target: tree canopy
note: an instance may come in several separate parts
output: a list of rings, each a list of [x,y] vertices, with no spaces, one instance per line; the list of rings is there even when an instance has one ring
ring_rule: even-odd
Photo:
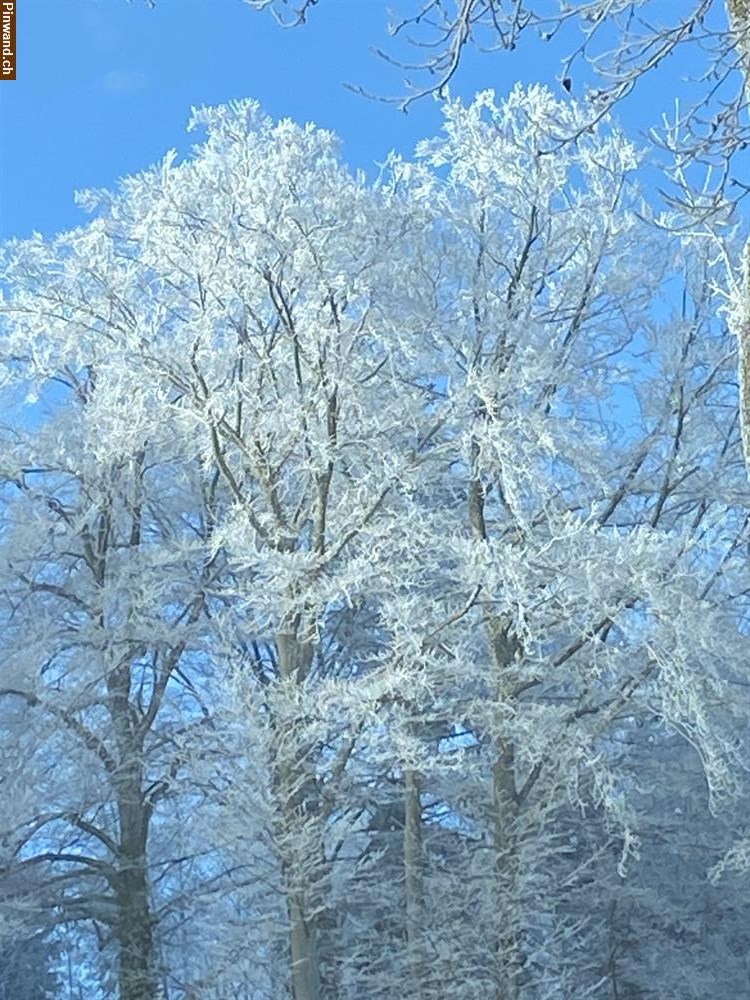
[[[737,404],[736,351],[714,236],[650,224],[655,214],[637,186],[638,150],[607,117],[592,125],[588,106],[537,87],[444,102],[444,128],[409,160],[391,155],[375,183],[347,169],[331,132],[267,118],[251,100],[195,111],[190,126],[206,135],[186,160],[170,152],[157,166],[80,199],[93,219],[70,233],[8,244],[3,265],[2,352],[4,404],[2,513],[3,754],[14,763],[3,816],[0,904],[9,939],[30,927],[75,952],[79,991],[130,1000],[158,997],[489,997],[506,1000],[650,994],[678,998],[739,995],[747,978],[747,897],[735,880],[747,758],[748,513]],[[694,887],[685,899],[667,876],[679,855]]]

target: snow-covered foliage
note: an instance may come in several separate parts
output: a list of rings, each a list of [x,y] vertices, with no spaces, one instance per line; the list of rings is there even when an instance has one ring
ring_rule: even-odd
[[[174,154],[110,192],[81,196],[94,219],[71,233],[9,245],[3,267],[3,385],[9,417],[3,427],[3,742],[20,754],[1,871],[34,870],[23,897],[30,921],[98,927],[102,954],[117,953],[121,1000],[151,997],[487,997],[526,1000],[613,995],[618,974],[644,995],[700,997],[705,978],[684,975],[636,961],[622,923],[652,920],[671,935],[679,900],[655,881],[648,859],[654,825],[684,796],[715,842],[695,855],[702,867],[735,868],[731,827],[745,789],[747,701],[748,514],[737,417],[734,342],[715,310],[711,269],[697,243],[655,234],[633,179],[637,151],[609,122],[588,128],[588,112],[538,87],[445,104],[445,128],[409,161],[392,156],[374,184],[348,171],[330,132],[267,119],[250,100],[194,112],[192,126],[207,135],[183,163]],[[741,947],[724,939],[727,991],[747,974]],[[653,772],[666,758],[687,777],[674,790]]]

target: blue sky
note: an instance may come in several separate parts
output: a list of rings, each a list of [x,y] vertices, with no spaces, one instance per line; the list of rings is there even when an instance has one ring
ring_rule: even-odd
[[[422,100],[406,115],[386,104],[366,100],[342,87],[347,80],[379,93],[401,93],[400,74],[369,52],[373,44],[387,47],[385,0],[323,0],[304,29],[281,31],[269,15],[255,13],[239,0],[159,0],[155,10],[138,0],[27,0],[19,5],[18,44],[18,81],[0,84],[0,237],[29,236],[34,230],[49,234],[84,221],[72,198],[75,189],[112,186],[120,176],[140,170],[174,147],[186,152],[194,140],[184,132],[191,106],[252,96],[273,116],[315,122],[336,131],[343,140],[345,157],[352,166],[370,169],[393,148],[410,155],[416,141],[440,128],[438,103]],[[479,54],[469,51],[452,92],[466,96],[491,85],[501,95],[516,82],[545,82],[558,89],[559,59],[553,48],[530,39],[514,53]],[[632,130],[658,121],[658,110],[672,107],[672,94],[663,84],[644,88],[622,113]]]

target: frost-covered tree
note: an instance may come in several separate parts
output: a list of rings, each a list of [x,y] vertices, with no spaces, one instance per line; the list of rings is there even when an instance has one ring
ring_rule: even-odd
[[[15,882],[11,908],[30,926],[94,929],[101,950],[117,949],[117,986],[121,999],[155,995],[160,974],[155,931],[157,909],[169,904],[154,887],[169,884],[172,869],[186,859],[148,856],[154,812],[170,813],[172,802],[184,793],[181,781],[190,744],[199,737],[203,752],[210,756],[202,680],[205,674],[199,624],[217,562],[204,557],[213,503],[211,482],[184,458],[173,422],[131,412],[125,384],[117,385],[128,364],[95,345],[113,341],[123,317],[93,272],[81,267],[88,235],[73,253],[63,249],[54,267],[43,244],[28,244],[13,264],[35,288],[51,319],[46,331],[31,314],[16,313],[18,340],[5,356],[5,387],[9,418],[3,429],[2,631],[5,650],[0,692],[3,771],[9,809],[4,817],[2,877]],[[64,300],[73,284],[80,297],[75,315]]]
[[[585,94],[589,121],[599,121],[654,73],[660,72],[662,81],[670,80],[663,67],[678,50],[689,52],[694,70],[687,97],[658,109],[670,122],[643,121],[656,148],[667,149],[670,159],[659,164],[674,183],[669,198],[678,201],[693,226],[726,211],[727,201],[743,200],[748,194],[748,145],[750,141],[750,6],[746,0],[687,0],[683,3],[656,3],[652,0],[564,0],[552,3],[523,0],[507,5],[498,0],[405,0],[395,12],[388,7],[389,31],[395,43],[390,51],[377,50],[377,54],[406,73],[405,94],[390,99],[404,111],[429,94],[443,97],[459,72],[467,49],[472,46],[486,52],[501,53],[536,44],[545,47],[565,90]],[[738,340],[741,419],[746,467],[750,466],[750,242],[729,256],[724,285],[733,302],[733,328]],[[270,11],[286,27],[300,26],[319,13],[319,0],[243,0],[257,11]],[[577,131],[559,135],[560,141],[574,141],[588,123],[579,122]],[[669,92],[686,82],[672,78],[663,91]],[[705,169],[693,172],[696,163]]]
[[[713,293],[717,268],[698,236],[681,241],[651,229],[634,178],[637,154],[616,128],[537,87],[446,104],[444,134],[420,145],[413,163],[392,156],[374,185],[345,169],[331,133],[268,119],[248,100],[194,114],[208,138],[182,163],[172,153],[158,166],[83,200],[96,217],[82,229],[8,247],[2,348],[7,397],[36,400],[8,425],[3,573],[9,655],[3,668],[3,704],[35,720],[22,732],[30,778],[10,826],[12,865],[43,873],[49,920],[93,920],[114,929],[122,997],[187,996],[490,998],[516,1000],[606,995],[608,943],[587,922],[585,873],[595,870],[601,890],[628,873],[662,813],[639,785],[652,731],[703,776],[690,795],[704,815],[737,801],[747,760],[738,690],[747,662],[747,490],[740,449],[734,345]],[[676,311],[658,292],[667,279],[681,291]]]
[[[540,42],[558,66],[566,91],[596,82],[591,94],[602,112],[629,94],[644,76],[659,68],[677,48],[686,47],[695,55],[697,99],[688,119],[698,126],[718,88],[734,95],[716,119],[711,141],[717,140],[717,129],[737,151],[747,133],[741,112],[746,107],[737,70],[747,72],[747,54],[750,36],[750,11],[746,0],[689,0],[679,5],[648,0],[520,0],[508,5],[499,0],[403,0],[392,7],[383,3],[383,17],[393,41],[390,48],[374,50],[383,59],[405,72],[405,95],[391,99],[405,110],[426,95],[442,95],[457,75],[469,48],[498,55]],[[333,3],[320,0],[242,0],[253,9],[272,13],[279,24],[288,27],[299,27],[317,17],[340,16]]]

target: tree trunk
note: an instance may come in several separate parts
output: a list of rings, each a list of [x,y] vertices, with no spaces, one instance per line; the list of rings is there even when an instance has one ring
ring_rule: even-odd
[[[320,982],[317,949],[317,928],[315,922],[306,917],[304,899],[293,892],[289,900],[288,907],[290,922],[290,950],[292,981],[292,992],[294,1000],[317,1000],[320,996]]]
[[[120,824],[120,839],[117,876],[115,891],[118,912],[117,931],[119,950],[119,986],[120,1000],[152,1000],[159,996],[158,973],[153,932],[153,923],[149,895],[149,883],[146,852],[149,820],[148,807],[143,799],[139,768],[133,767],[121,782],[118,791],[118,805]]]
[[[494,872],[498,898],[497,913],[503,929],[498,935],[495,960],[495,1000],[516,1000],[519,956],[515,911],[519,870],[519,846],[517,840],[517,826],[518,810],[516,796],[514,748],[510,741],[498,741],[497,757],[492,769],[492,794],[494,817]]]
[[[743,449],[747,473],[750,478],[750,239],[744,246],[743,255],[742,284],[738,294],[743,297],[739,305],[736,331],[738,340],[738,359],[740,422]]]
[[[295,1000],[320,1000],[321,984],[318,948],[318,919],[314,899],[316,887],[310,884],[310,860],[307,828],[315,809],[311,788],[314,780],[310,773],[303,739],[298,741],[296,732],[283,731],[292,720],[278,719],[283,729],[279,730],[276,765],[276,786],[283,828],[281,832],[282,862],[287,885],[287,910],[289,921],[289,950],[291,969],[292,995]],[[293,631],[280,634],[277,641],[279,675],[282,684],[303,684],[312,660],[312,645],[298,639],[299,620],[295,620]]]
[[[121,870],[117,895],[119,954],[119,988],[120,1000],[152,1000],[159,996],[158,974],[155,959],[152,920],[148,895],[149,888],[145,861],[141,859],[131,859],[130,866]]]
[[[147,858],[147,847],[152,806],[146,800],[143,785],[143,739],[135,711],[129,700],[131,681],[130,666],[125,662],[109,673],[107,682],[110,699],[110,712],[118,753],[118,767],[111,777],[115,789],[120,833],[117,858],[118,875],[114,884],[118,920],[116,925],[119,950],[119,986],[120,1000],[152,1000],[159,996],[158,965],[154,943]]]
[[[517,972],[519,961],[515,911],[519,856],[517,837],[518,802],[515,773],[515,750],[512,740],[503,737],[501,725],[493,735],[495,758],[492,770],[493,859],[497,904],[495,909],[501,930],[495,936],[493,963],[496,1000],[517,1000]],[[494,677],[495,703],[500,709],[507,697],[507,672],[520,650],[511,622],[486,610],[484,620]],[[485,514],[485,489],[474,466],[469,484],[468,501],[469,526],[476,541],[484,541],[487,537]],[[478,445],[472,444],[472,467],[477,462],[479,455]]]
[[[736,308],[736,326],[735,331],[738,341],[738,362],[740,417],[740,424],[744,456],[747,473],[750,478],[750,239],[743,248],[739,294],[740,299]],[[732,28],[737,34],[741,69],[744,76],[745,95],[750,101],[750,0],[726,0],[728,19]]]
[[[406,928],[406,936],[410,989],[408,995],[415,1000],[419,1000],[422,994],[422,981],[423,971],[421,957],[422,913],[422,894],[421,800],[418,774],[409,768],[404,774],[404,803],[405,811],[403,852],[404,856]]]

